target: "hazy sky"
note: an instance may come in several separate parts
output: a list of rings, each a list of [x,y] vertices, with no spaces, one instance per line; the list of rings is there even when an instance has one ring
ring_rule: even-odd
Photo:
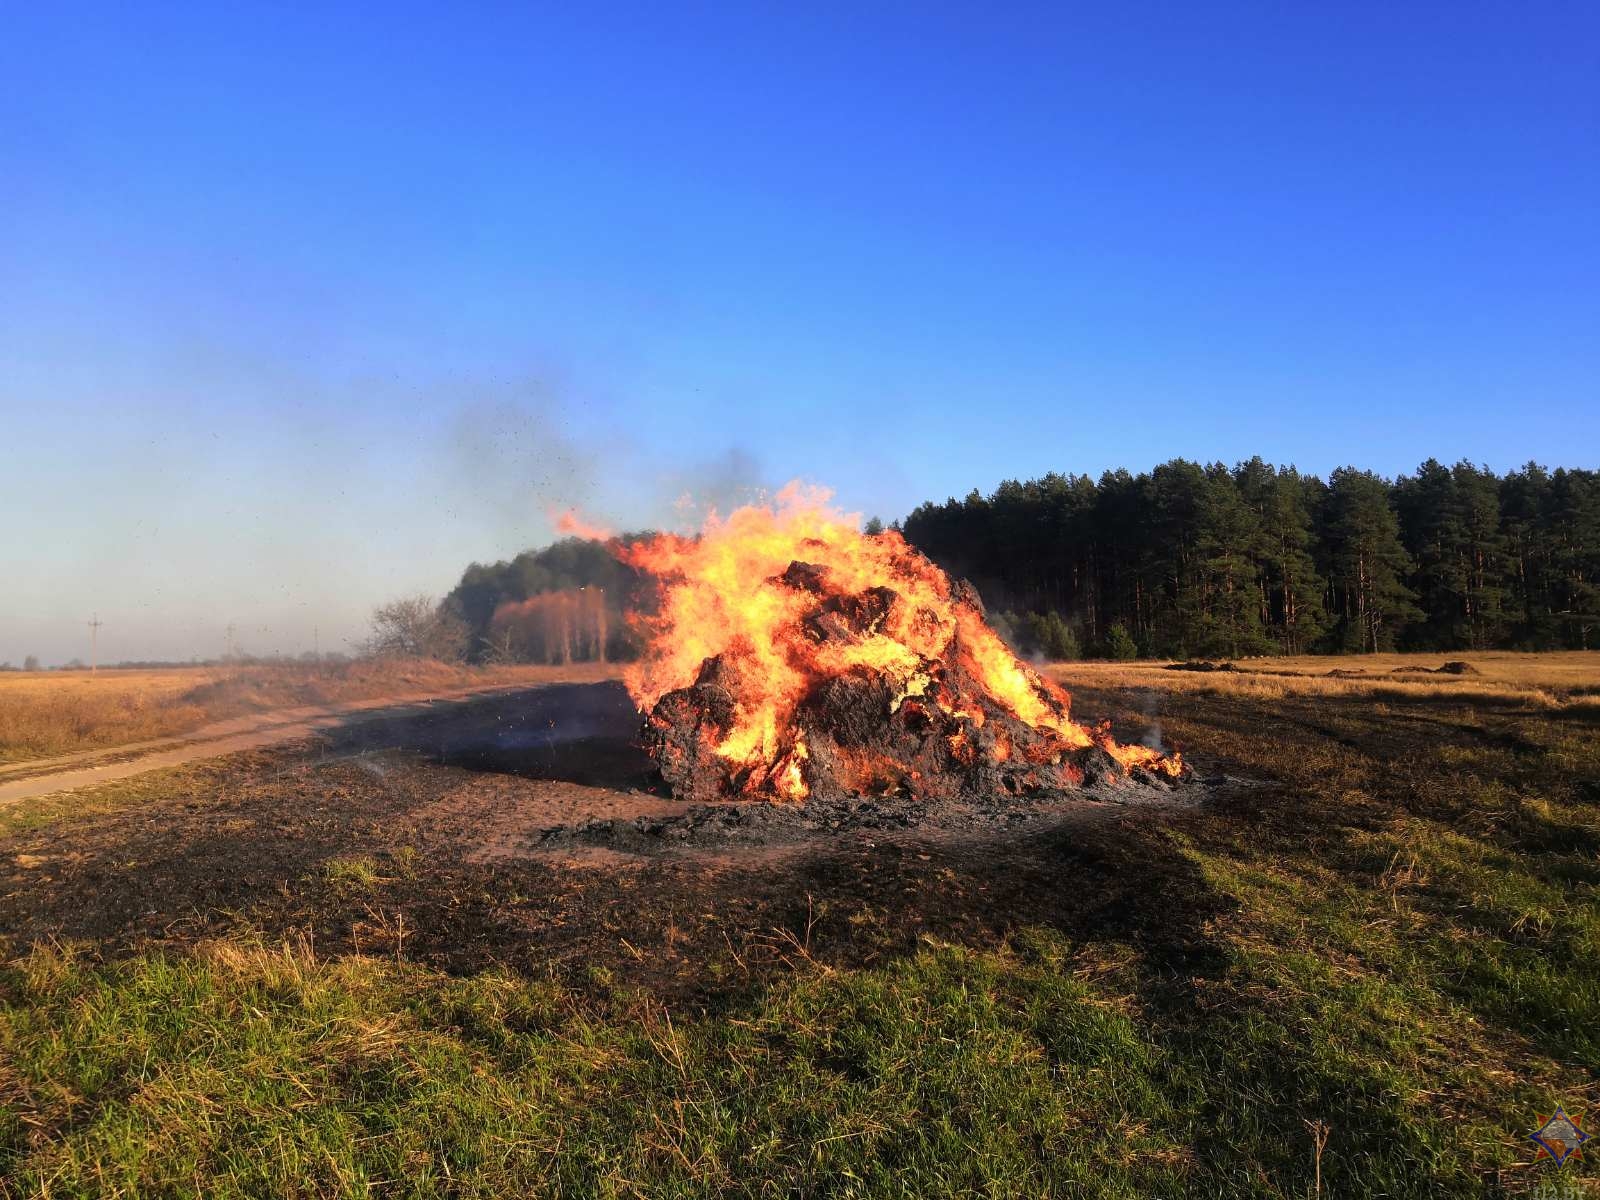
[[[1258,454],[1320,473],[1349,462],[1394,474],[1426,458],[1596,467],[1600,428],[1600,5],[1505,4],[466,6],[10,6],[0,59],[0,659],[86,655],[85,619],[100,612],[103,658],[215,655],[230,621],[248,650],[337,649],[384,596],[447,589],[468,560],[504,557],[550,538],[549,506],[574,503],[619,523],[665,522],[680,494],[719,500],[797,475],[832,485],[846,507],[889,516],[1008,477]]]

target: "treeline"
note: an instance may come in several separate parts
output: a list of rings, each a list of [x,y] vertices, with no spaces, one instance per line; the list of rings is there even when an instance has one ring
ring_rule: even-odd
[[[640,582],[637,573],[617,560],[604,543],[573,537],[495,564],[471,564],[442,606],[463,624],[465,654],[470,661],[567,663],[577,661],[619,661],[635,657],[640,649],[623,615],[634,600]]]
[[[1139,475],[1117,469],[1099,477],[1055,474],[917,508],[896,528],[944,568],[977,584],[996,624],[1021,650],[1051,657],[1222,656],[1410,650],[1593,648],[1600,642],[1600,472],[1528,466],[1503,476],[1465,462],[1448,468],[1433,460],[1397,480],[1346,467],[1323,479],[1253,459],[1233,467],[1174,460]],[[436,613],[450,622],[422,632],[448,640],[472,661],[562,662],[630,659],[640,649],[623,614],[639,602],[644,582],[599,542],[570,538],[499,563],[470,565]]]
[[[1465,462],[1448,468],[1433,460],[1394,481],[1352,467],[1335,471],[1325,480],[1253,459],[1233,467],[1174,460],[1138,476],[1121,469],[1099,477],[1052,474],[1028,482],[1007,481],[990,494],[919,506],[901,525],[907,539],[952,573],[976,583],[997,621],[1024,649],[1052,656],[1238,656],[1275,653],[1594,647],[1600,625],[1600,473],[1584,470],[1548,470],[1533,464],[1503,476]]]

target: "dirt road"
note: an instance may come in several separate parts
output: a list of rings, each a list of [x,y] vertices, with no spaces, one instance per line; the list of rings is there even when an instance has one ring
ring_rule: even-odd
[[[424,695],[411,695],[278,710],[218,722],[185,735],[0,766],[0,808],[28,799],[121,780],[153,770],[288,742],[329,731],[445,710],[488,697],[529,690],[523,683]]]

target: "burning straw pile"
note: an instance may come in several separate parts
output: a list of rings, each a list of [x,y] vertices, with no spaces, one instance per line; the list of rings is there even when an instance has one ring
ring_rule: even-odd
[[[624,560],[657,580],[658,611],[636,617],[647,649],[628,675],[628,687],[646,717],[645,741],[675,796],[700,801],[742,798],[787,802],[891,793],[933,800],[974,793],[1024,795],[1130,778],[1169,779],[1183,774],[1181,759],[1149,748],[1116,744],[1106,727],[1087,728],[1071,720],[1067,693],[1019,661],[986,622],[980,599],[970,585],[954,582],[892,531],[870,536],[827,506],[827,495],[789,486],[772,508],[748,507],[710,523],[698,538],[663,535],[616,549]]]

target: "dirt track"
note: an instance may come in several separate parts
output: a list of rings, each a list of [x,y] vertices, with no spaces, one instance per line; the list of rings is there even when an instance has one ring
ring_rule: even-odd
[[[426,713],[442,705],[456,705],[494,695],[526,690],[525,685],[504,685],[434,694],[383,698],[277,710],[218,722],[186,734],[44,759],[34,759],[0,766],[0,807],[27,799],[113,782],[154,770],[304,739],[322,732],[374,721],[388,721]]]

